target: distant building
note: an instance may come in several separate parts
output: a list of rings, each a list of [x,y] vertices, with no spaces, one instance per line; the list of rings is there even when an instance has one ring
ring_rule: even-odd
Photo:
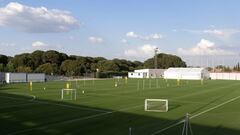
[[[128,74],[128,78],[158,78],[163,77],[164,71],[167,69],[142,69],[138,70],[134,70],[134,72],[129,72]]]
[[[190,80],[194,80],[209,79],[210,77],[209,72],[204,68],[171,68],[167,69],[164,73],[164,78],[167,79],[175,79]]]

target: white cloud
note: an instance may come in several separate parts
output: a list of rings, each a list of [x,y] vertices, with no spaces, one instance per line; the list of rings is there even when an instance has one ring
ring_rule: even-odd
[[[139,36],[134,32],[127,32],[126,35],[127,37],[138,38]]]
[[[74,40],[75,39],[74,36],[69,36],[70,41],[71,40]]]
[[[22,48],[19,50],[18,49],[18,53],[21,52],[25,52],[27,53],[32,52],[36,50],[41,50],[45,51],[50,50],[60,50],[64,49],[64,47],[60,45],[56,45],[55,43],[55,45],[51,45],[47,43],[40,41],[36,41],[32,43],[31,46],[26,46]]]
[[[157,33],[148,35],[149,36],[143,36],[136,33],[132,31],[131,32],[127,32],[126,35],[126,36],[130,38],[134,38],[142,40],[158,40],[163,38],[163,36],[162,35]]]
[[[125,39],[121,39],[121,43],[127,44],[129,42]]]
[[[91,43],[98,44],[103,42],[103,38],[99,37],[92,37],[94,36],[90,37],[89,36],[89,40]]]
[[[124,51],[124,55],[130,57],[142,58],[151,57],[154,55],[154,51],[157,47],[157,46],[149,44],[145,44],[145,45],[139,47],[135,49],[129,49]]]
[[[149,38],[152,39],[150,38],[155,39],[161,39],[162,37],[162,35],[160,34],[153,34],[148,37]]]
[[[12,27],[18,30],[26,32],[35,33],[49,33],[62,32],[66,32],[79,28],[79,23],[73,16],[72,17],[70,13],[71,12],[54,9],[48,9],[44,7],[32,7],[21,4],[16,2],[12,2],[10,3],[4,7],[0,8],[0,26],[3,26]]]
[[[195,34],[206,34],[220,38],[228,38],[236,34],[240,33],[240,30],[238,29],[232,29],[228,28],[222,29],[218,29],[212,26],[213,27],[208,28],[210,29],[201,30],[197,30],[183,29],[183,31]]]
[[[41,48],[42,47],[46,47],[47,45],[47,44],[40,41],[37,41],[32,43],[32,47]]]
[[[203,33],[211,34],[216,35],[222,36],[226,34],[224,32],[220,30],[215,29],[213,30],[204,30]]]
[[[0,46],[4,48],[7,47],[15,47],[15,44],[14,43],[10,43],[2,42],[1,41]]]
[[[235,55],[235,53],[230,51],[227,51],[217,47],[215,44],[215,43],[205,39],[201,39],[201,40],[195,47],[188,49],[178,48],[178,53],[182,55]]]
[[[13,56],[15,54],[19,52],[16,51],[18,47],[16,47],[15,43],[0,42],[0,54],[4,54],[9,56]]]
[[[234,29],[206,29],[208,30],[204,30],[203,33],[204,33],[220,37],[229,37],[235,34],[240,33],[240,30]]]

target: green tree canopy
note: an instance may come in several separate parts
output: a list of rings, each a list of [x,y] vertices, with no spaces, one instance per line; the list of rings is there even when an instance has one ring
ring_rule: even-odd
[[[5,70],[4,64],[0,63],[0,72],[4,72]]]
[[[35,72],[40,73],[44,73],[50,75],[58,73],[58,66],[56,64],[46,63],[47,64],[40,65],[35,71]]]
[[[80,67],[77,65],[77,61],[75,60],[66,60],[63,62],[62,63],[60,67],[61,73],[65,75],[70,76],[77,75],[78,73],[77,69]]]
[[[32,66],[35,68],[39,67],[38,66],[43,64],[43,59],[44,51],[36,50],[38,51],[34,51],[31,55],[31,60],[32,60],[34,65]]]
[[[34,63],[33,65],[33,62],[31,58],[31,55],[28,53],[22,53],[24,54],[17,55],[11,60],[14,65],[16,68],[21,66],[32,67],[33,67]]]
[[[50,51],[46,51],[43,55],[43,61],[44,63],[48,63],[60,65],[61,63],[60,59],[61,61],[61,57],[59,53],[59,52],[52,50],[48,50]]]
[[[158,68],[162,68],[165,69],[171,67],[186,67],[186,63],[184,61],[183,62],[181,58],[175,55],[161,53],[157,55],[157,62]],[[154,68],[155,63],[154,65],[155,59],[153,58],[155,57],[151,58],[145,61],[144,63],[144,67],[147,68]]]
[[[99,63],[99,67],[100,71],[119,71],[120,69],[118,65],[113,61],[109,60],[104,60],[106,61],[100,61]]]
[[[32,71],[31,67],[30,67],[21,66],[17,67],[16,71],[19,72],[27,73],[31,73]]]
[[[6,65],[8,62],[8,57],[4,55],[0,55],[0,64]]]
[[[126,74],[128,71],[132,71],[136,69],[147,68],[154,68],[154,58],[151,58],[145,61],[144,63],[139,61],[131,61],[123,59],[117,59],[109,60],[103,57],[89,57],[73,55],[68,56],[67,54],[63,53],[53,50],[45,51],[37,50],[32,53],[24,53],[16,55],[13,57],[9,57],[4,55],[0,55],[0,71],[13,72],[39,72],[49,74],[55,74],[71,76],[77,76],[82,75],[86,73],[95,73],[98,68],[100,72],[119,74]],[[174,55],[164,54],[158,54],[158,68],[179,67],[184,67],[186,66],[185,62],[178,57]]]

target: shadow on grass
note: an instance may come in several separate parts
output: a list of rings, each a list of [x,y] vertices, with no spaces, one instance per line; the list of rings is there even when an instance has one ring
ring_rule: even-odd
[[[0,91],[8,89],[6,90],[13,90],[18,89],[13,87],[9,88],[6,88],[7,84],[0,84]]]
[[[0,93],[0,103],[7,100],[10,102],[6,103],[6,102],[0,106],[0,135],[9,134],[21,134],[25,135],[29,134],[40,135],[52,135],[54,134],[67,135],[129,135],[129,127],[133,128],[132,129],[132,135],[150,135],[153,133],[179,121],[180,120],[171,120],[128,113],[113,110],[109,110],[100,108],[96,108],[85,106],[67,103],[53,101],[47,100],[33,100],[28,97],[3,93]],[[192,124],[192,128],[195,135],[239,135],[240,131],[219,126],[215,127],[211,127],[194,124]],[[182,124],[167,130],[158,135],[181,135],[183,125]],[[14,100],[14,104],[10,104],[13,102]]]

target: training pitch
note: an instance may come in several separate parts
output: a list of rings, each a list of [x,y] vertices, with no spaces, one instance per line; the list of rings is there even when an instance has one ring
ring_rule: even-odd
[[[240,135],[240,81],[218,81],[210,80],[202,82],[200,81],[180,81],[180,83],[175,80],[151,79],[111,79],[107,80],[83,80],[64,82],[33,83],[32,92],[27,84],[15,84],[5,85],[0,87],[0,135],[19,135],[17,134],[27,135],[37,134],[42,135],[54,134],[69,135],[161,135],[181,135],[182,133],[184,118],[186,113],[190,113],[190,121],[192,130],[194,135]],[[144,111],[144,103],[145,99],[168,99],[169,104],[169,108],[168,112],[154,112]],[[65,101],[61,99],[61,90],[66,87],[66,83],[69,83],[69,87],[76,90],[76,100],[66,100],[70,94],[66,93]]]

